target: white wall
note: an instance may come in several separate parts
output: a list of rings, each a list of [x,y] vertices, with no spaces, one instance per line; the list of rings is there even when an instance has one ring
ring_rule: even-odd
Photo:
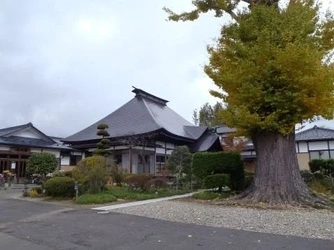
[[[334,139],[333,141],[329,141],[330,149],[334,149]]]
[[[308,152],[307,143],[305,142],[298,142],[299,148],[299,152],[297,148],[297,152],[302,153]]]
[[[61,165],[64,166],[69,166],[70,164],[70,157],[68,156],[63,156],[61,159]]]
[[[328,148],[328,146],[327,141],[319,141],[317,142],[309,142],[309,149],[310,151],[315,150],[327,150]]]
[[[156,151],[157,154],[165,154],[165,149],[161,148],[157,148]]]
[[[0,150],[9,150],[11,148],[8,146],[0,146]]]

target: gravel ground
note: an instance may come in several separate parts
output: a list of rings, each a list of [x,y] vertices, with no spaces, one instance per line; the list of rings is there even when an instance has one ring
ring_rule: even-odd
[[[143,216],[157,219],[180,222],[217,227],[221,227],[276,234],[298,236],[310,238],[329,239],[334,241],[334,212],[326,210],[294,209],[285,210],[261,209],[222,206],[175,200],[169,201],[157,202],[149,204],[112,210],[115,212]]]

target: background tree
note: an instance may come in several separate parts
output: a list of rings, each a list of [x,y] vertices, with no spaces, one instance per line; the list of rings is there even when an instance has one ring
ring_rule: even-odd
[[[58,165],[58,161],[55,156],[54,154],[42,152],[43,153],[39,153],[33,154],[29,157],[28,162],[27,168],[26,170],[28,174],[34,174],[41,175],[42,179],[43,180],[44,180],[47,174],[52,173],[56,170]]]
[[[193,111],[193,122],[197,125],[202,126],[213,127],[217,125],[222,124],[220,114],[221,112],[224,108],[222,102],[218,102],[213,106],[212,107],[209,103],[205,103],[198,111],[196,110]]]
[[[188,181],[192,180],[191,179],[191,171],[192,155],[189,150],[190,149],[186,146],[179,146],[174,149],[172,153],[168,158],[167,163],[167,167],[170,172],[175,175],[176,179],[176,188],[178,189],[180,181],[183,178]]]
[[[97,130],[97,135],[102,137],[101,141],[96,144],[97,148],[94,152],[94,155],[101,156],[105,156],[105,157],[109,155],[109,152],[106,150],[110,147],[111,143],[110,139],[107,138],[110,136],[110,135],[106,129],[108,129],[108,125],[106,124],[100,124],[97,126],[98,132]]]
[[[205,68],[205,72],[222,91],[210,91],[211,94],[222,99],[229,106],[222,113],[224,123],[230,127],[236,127],[240,133],[245,135],[253,140],[257,156],[256,169],[254,180],[251,186],[239,197],[248,202],[267,202],[273,204],[313,204],[317,201],[312,195],[300,176],[295,147],[295,124],[318,115],[328,118],[333,117],[334,99],[334,74],[332,58],[334,45],[334,22],[333,15],[319,16],[319,5],[312,0],[290,0],[285,7],[279,7],[278,0],[256,0],[242,1],[224,0],[220,1],[194,0],[195,10],[177,15],[168,9],[169,20],[196,20],[201,13],[205,13],[211,10],[219,17],[226,13],[230,14],[234,21],[222,27],[221,34],[215,46],[208,47],[210,62]],[[241,2],[249,3],[251,8],[240,12],[236,11],[237,5]]]

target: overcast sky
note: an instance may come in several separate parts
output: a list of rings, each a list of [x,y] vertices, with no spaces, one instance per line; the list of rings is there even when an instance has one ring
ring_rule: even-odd
[[[88,126],[112,112],[133,98],[132,85],[170,101],[168,105],[186,119],[192,121],[192,111],[207,102],[213,104],[219,100],[212,97],[207,91],[215,87],[203,72],[203,66],[208,60],[206,45],[213,43],[213,39],[219,34],[220,26],[228,19],[217,19],[208,14],[196,22],[176,23],[166,21],[167,16],[162,7],[167,6],[176,11],[191,9],[191,0],[53,0],[0,0],[0,68],[1,80],[0,128],[32,122],[37,128],[49,135],[66,137]]]

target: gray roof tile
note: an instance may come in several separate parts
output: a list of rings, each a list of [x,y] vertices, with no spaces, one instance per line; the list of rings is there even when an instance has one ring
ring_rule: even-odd
[[[107,124],[109,128],[108,131],[111,138],[122,137],[147,133],[163,129],[177,136],[196,140],[199,136],[203,134],[206,128],[190,128],[195,126],[180,116],[166,105],[167,101],[136,88],[133,92],[137,95],[127,103],[112,113],[88,127],[75,134],[63,139],[64,142],[75,142],[95,140],[101,138],[96,135],[98,125],[102,123]]]
[[[298,133],[296,133],[296,138],[295,136],[296,141],[310,141],[329,140],[334,140],[334,130],[325,128],[322,128],[315,126],[314,127]]]

